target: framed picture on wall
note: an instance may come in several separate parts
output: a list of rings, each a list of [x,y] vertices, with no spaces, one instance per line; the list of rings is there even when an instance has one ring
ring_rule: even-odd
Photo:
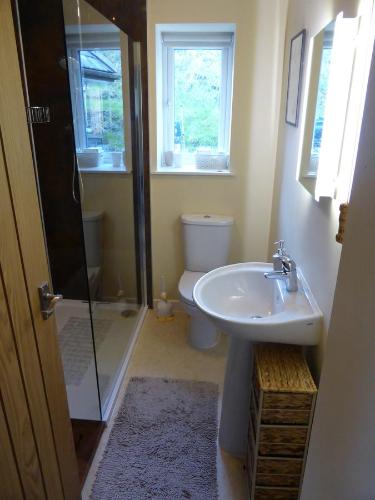
[[[298,126],[300,100],[302,76],[303,70],[303,63],[305,44],[306,30],[304,29],[292,38],[290,48],[289,70],[288,79],[287,95],[286,116],[286,121],[287,123],[296,127]]]

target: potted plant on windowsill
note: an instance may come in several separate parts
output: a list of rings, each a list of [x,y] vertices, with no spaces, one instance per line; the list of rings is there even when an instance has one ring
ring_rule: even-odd
[[[214,152],[211,150],[204,150],[203,148],[197,150],[196,157],[196,168],[204,170],[223,170],[227,168],[227,160],[228,162],[227,155],[223,152]]]
[[[121,166],[122,160],[122,151],[112,151],[111,155],[112,157],[112,165],[114,168],[118,168]]]
[[[111,130],[110,131],[106,130],[104,137],[105,150],[106,149],[110,155],[112,162],[112,167],[117,168],[121,167],[122,163],[123,154],[124,146],[123,135]]]
[[[77,156],[78,164],[79,168],[97,168],[99,164],[99,158],[100,156],[99,149],[95,148],[86,148],[81,151],[77,151]]]

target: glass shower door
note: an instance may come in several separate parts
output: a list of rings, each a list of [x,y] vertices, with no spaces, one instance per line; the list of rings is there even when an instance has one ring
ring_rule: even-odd
[[[59,1],[30,2],[26,0],[17,0],[15,13],[18,17],[21,65],[24,72],[26,106],[48,106],[51,118],[48,123],[34,123],[30,124],[53,292],[62,294],[65,298],[55,309],[71,419],[100,420],[106,417],[126,366],[140,321],[145,310],[144,299],[145,294],[144,215],[142,175],[142,122],[140,118],[140,83],[137,44],[84,0],[63,0],[63,10]]]
[[[135,100],[133,42],[127,35],[84,0],[63,0],[68,71],[70,86],[77,164],[80,183],[80,191],[86,258],[99,390],[103,416],[109,408],[129,356],[135,333],[143,309],[142,264],[142,212],[141,203],[135,208],[135,196],[141,192],[139,160],[136,146],[139,140],[139,132],[132,122],[136,112]]]
[[[74,143],[68,79],[66,70],[65,47],[61,10],[56,2],[18,0],[14,5],[15,24],[19,41],[22,75],[24,82],[26,107],[48,106],[50,119],[44,122],[30,121],[30,132],[46,242],[53,292],[64,295],[64,299],[57,305],[55,314],[71,419],[100,420],[102,416],[97,377],[95,345],[93,339],[89,291],[78,181],[73,152]]]

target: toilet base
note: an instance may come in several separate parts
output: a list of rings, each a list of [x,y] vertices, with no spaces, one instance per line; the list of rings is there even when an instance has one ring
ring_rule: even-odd
[[[204,317],[200,318],[198,316],[191,316],[190,330],[189,335],[189,341],[192,346],[196,349],[201,350],[207,350],[213,348],[218,344],[219,338],[219,333],[215,326],[211,324],[211,322]]]
[[[191,318],[189,330],[189,342],[192,347],[198,350],[207,350],[215,347],[218,343],[220,334],[216,327],[204,315],[199,309],[195,307],[182,302],[184,308]]]

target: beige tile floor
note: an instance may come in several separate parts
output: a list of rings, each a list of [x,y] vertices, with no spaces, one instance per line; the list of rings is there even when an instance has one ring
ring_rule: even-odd
[[[176,312],[175,320],[170,322],[159,322],[153,311],[149,311],[144,323],[122,386],[116,407],[105,431],[82,493],[83,499],[88,499],[97,467],[106,444],[117,411],[125,392],[127,383],[130,377],[137,376],[165,377],[214,382],[219,385],[221,403],[227,348],[227,340],[224,336],[216,348],[207,352],[200,352],[189,347],[187,334],[188,322],[188,316],[182,311]],[[219,496],[219,500],[244,500],[248,498],[248,493],[246,475],[244,468],[244,462],[221,451],[218,446],[217,455],[217,465]]]

